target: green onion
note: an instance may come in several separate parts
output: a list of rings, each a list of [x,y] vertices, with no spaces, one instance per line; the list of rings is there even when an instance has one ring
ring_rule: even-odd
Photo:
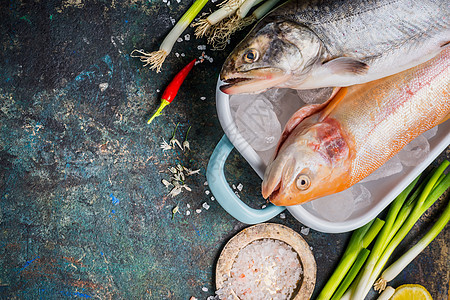
[[[430,230],[428,231],[426,235],[421,238],[419,242],[405,253],[395,262],[382,273],[380,278],[377,281],[375,285],[375,290],[382,291],[385,289],[387,282],[391,281],[420,253],[426,248],[429,244],[443,229],[450,220],[450,204],[448,204],[446,208],[440,217]],[[449,175],[445,176],[448,177]]]
[[[385,222],[377,218],[362,227],[354,231],[351,238],[348,246],[343,256],[336,269],[317,298],[317,300],[330,299],[335,291],[350,269],[356,260],[363,248],[367,248],[383,226]]]
[[[414,207],[398,231],[393,237],[391,241],[390,239],[385,240],[385,235],[377,238],[381,239],[380,243],[388,243],[374,267],[372,263],[366,266],[370,270],[365,270],[365,272],[372,272],[368,279],[361,277],[352,296],[355,299],[364,299],[364,298],[370,290],[373,284],[381,272],[381,271],[396,248],[420,217],[450,186],[450,174],[442,178],[441,175],[450,163],[448,161],[444,161],[433,174],[424,187],[415,203]]]
[[[349,271],[337,290],[334,294],[331,300],[339,300],[348,288],[355,278],[366,260],[370,253],[369,249],[363,248],[357,257],[355,262]]]
[[[386,219],[385,225],[382,229],[374,245],[368,260],[361,276],[358,282],[367,282],[370,277],[375,266],[380,256],[387,245],[387,241],[389,241],[389,237],[388,237],[393,230],[392,229],[397,218],[407,197],[410,193],[420,178],[418,176],[414,181],[409,184],[407,188],[400,193],[394,200],[390,206]],[[407,209],[403,209],[402,211],[403,215],[406,210]],[[411,201],[407,202],[410,203]]]
[[[158,51],[147,53],[142,50],[133,50],[131,54],[132,57],[138,57],[146,66],[150,64],[150,69],[155,70],[159,73],[162,65],[168,55],[171,51],[176,41],[183,32],[189,25],[209,0],[195,0],[195,2],[181,18],[169,33],[163,41]],[[133,54],[135,51],[138,55]]]

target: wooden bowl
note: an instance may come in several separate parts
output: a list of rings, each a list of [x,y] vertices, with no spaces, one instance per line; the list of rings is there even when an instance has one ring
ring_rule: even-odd
[[[316,263],[314,257],[310,248],[306,241],[295,231],[283,225],[271,223],[262,223],[247,228],[243,230],[230,239],[222,251],[217,263],[216,270],[216,289],[222,288],[226,279],[225,275],[229,276],[235,259],[242,248],[254,241],[264,239],[272,239],[281,241],[291,246],[298,255],[303,271],[302,277],[291,299],[294,300],[305,300],[310,299],[314,289],[316,277]],[[234,292],[233,293],[235,299],[239,299]]]

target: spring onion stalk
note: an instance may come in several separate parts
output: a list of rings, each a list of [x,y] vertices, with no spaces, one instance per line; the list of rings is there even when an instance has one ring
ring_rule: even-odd
[[[420,253],[426,248],[429,244],[443,229],[450,220],[450,204],[448,204],[446,208],[440,217],[430,230],[428,231],[426,235],[421,238],[419,242],[405,253],[395,262],[391,266],[384,270],[381,276],[377,281],[375,285],[375,290],[380,292],[385,290],[387,283],[392,280]]]
[[[244,18],[245,17],[244,15],[241,21],[238,25],[241,29],[251,24],[260,19],[264,16],[276,6],[280,0],[268,0],[259,7],[248,17]]]
[[[383,226],[385,222],[377,218],[362,227],[354,231],[351,238],[348,246],[343,256],[336,269],[317,298],[317,300],[330,299],[337,288],[356,260],[359,254],[363,248],[367,248]]]
[[[364,263],[371,252],[367,249],[365,248],[364,247],[358,255],[355,262],[336,291],[331,299],[332,300],[339,300],[348,288],[353,281],[364,264]]]
[[[389,300],[395,292],[395,289],[389,286],[380,294],[380,296],[376,299],[379,300]]]
[[[261,0],[245,0],[241,6],[240,6],[236,12],[236,14],[239,18],[243,18],[247,16],[247,15],[251,9],[252,8],[261,2],[263,1]]]
[[[368,280],[359,280],[358,284],[352,296],[353,299],[364,299],[367,294],[395,249],[404,238],[423,213],[450,187],[450,174],[446,175],[442,180],[440,178],[444,171],[450,163],[448,161],[444,161],[433,174],[420,194],[411,212],[398,231],[393,238],[389,242],[386,248],[381,255],[372,271]]]
[[[375,266],[379,258],[387,245],[388,238],[400,211],[404,212],[405,210],[403,205],[408,196],[411,192],[418,181],[420,177],[417,177],[414,181],[409,184],[406,189],[401,192],[394,200],[390,206],[389,210],[386,217],[385,224],[376,240],[368,260],[364,268],[361,276],[358,282],[367,282],[370,277]],[[355,293],[363,293],[357,289]],[[363,289],[360,286],[359,289]]]
[[[183,32],[189,25],[209,0],[195,0],[194,4],[187,11],[176,24],[165,38],[162,43],[158,51],[147,53],[142,50],[133,50],[130,56],[139,58],[144,63],[144,66],[150,65],[150,69],[152,70],[156,69],[156,72],[159,73],[162,65],[168,55],[171,51],[176,41]],[[136,52],[137,55],[132,53]]]

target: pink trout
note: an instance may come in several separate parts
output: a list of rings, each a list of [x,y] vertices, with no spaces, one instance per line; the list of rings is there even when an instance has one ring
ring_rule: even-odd
[[[450,49],[446,49],[434,58],[416,67],[394,75],[364,84],[343,88],[332,98],[322,105],[306,106],[297,111],[288,122],[281,137],[274,159],[266,169],[262,186],[262,193],[265,198],[270,197],[270,201],[277,205],[291,205],[300,204],[324,196],[339,192],[350,187],[373,172],[398,152],[407,144],[419,135],[449,118],[450,110]]]

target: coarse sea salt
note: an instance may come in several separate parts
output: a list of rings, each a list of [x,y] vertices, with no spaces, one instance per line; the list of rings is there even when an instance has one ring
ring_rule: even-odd
[[[256,299],[260,300],[271,299],[278,300],[291,298],[299,282],[301,282],[303,271],[297,253],[287,244],[281,241],[273,239],[262,239],[253,242],[241,249],[235,259],[229,275],[224,282],[224,286],[215,292],[219,299],[233,299],[233,291],[241,300],[252,299]]]

